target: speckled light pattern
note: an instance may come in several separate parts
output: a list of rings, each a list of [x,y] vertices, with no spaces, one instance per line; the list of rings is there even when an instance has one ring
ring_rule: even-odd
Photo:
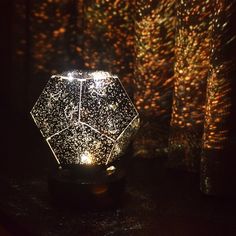
[[[84,44],[82,52],[85,68],[94,70],[95,69],[111,70],[115,73],[119,75],[124,86],[130,94],[130,86],[132,85],[133,75],[134,53],[134,19],[135,1],[131,0],[122,1],[120,0],[105,0],[87,1],[83,0],[83,12],[84,16],[83,20],[84,28],[83,30]]]
[[[134,50],[135,54],[134,73],[134,87],[133,91],[134,97],[134,102],[142,118],[142,125],[133,146],[135,155],[145,158],[153,158],[163,152],[168,145],[168,135],[167,133],[171,115],[172,93],[174,81],[173,71],[174,67],[175,31],[176,14],[175,13],[175,0],[162,0],[158,1],[152,0],[135,0],[135,19],[134,23],[135,27]],[[164,131],[160,131],[160,126]]]
[[[98,0],[94,1],[78,0],[74,1],[68,0],[42,0],[40,1],[32,1],[31,6],[31,13],[30,25],[32,37],[32,48],[31,50],[33,62],[33,74],[44,73],[58,73],[58,68],[65,70],[71,66],[78,66],[87,70],[111,70],[115,73],[120,75],[121,80],[126,89],[130,89],[133,73],[133,51],[134,35],[133,30],[134,26],[133,21],[134,5],[134,1],[130,0],[125,1],[109,0]]]
[[[175,33],[175,24],[176,20],[175,9],[175,0],[163,0],[159,1],[151,0],[136,0],[135,23],[135,57],[134,70],[135,78],[134,83],[135,87],[134,94],[134,101],[137,108],[143,116],[155,116],[165,120],[169,120],[171,113],[172,92],[173,84],[174,57]]]
[[[199,171],[200,158],[202,154],[201,163],[201,172],[204,173],[202,178],[206,189],[210,189],[211,173],[218,173],[219,158],[212,160],[211,151],[224,149],[228,136],[227,120],[230,112],[230,83],[229,78],[230,64],[224,52],[225,48],[232,42],[233,38],[227,31],[230,15],[232,11],[232,2],[223,0],[207,1],[192,0],[194,1],[179,0],[177,6],[176,44],[175,47],[176,60],[175,67],[175,79],[172,114],[171,125],[171,132],[169,140],[169,158],[171,166],[178,167],[194,171]],[[207,175],[208,181],[204,181]]]
[[[229,58],[226,57],[224,52],[225,46],[230,44],[235,39],[235,35],[232,35],[226,32],[229,30],[229,21],[232,11],[233,11],[231,3],[232,2],[228,3],[224,0],[216,0],[214,8],[214,18],[212,21],[212,41],[211,39],[212,48],[211,67],[208,80],[206,92],[207,96],[205,114],[204,130],[203,141],[203,149],[223,149],[228,138],[229,128],[226,123],[228,118],[230,114],[231,100],[231,89],[230,82],[229,73],[232,69],[230,67],[232,63]]]
[[[132,137],[139,127],[139,116],[135,108],[123,87],[118,77],[104,71],[84,72],[80,71],[64,72],[63,74],[52,76],[32,109],[31,114],[36,124],[49,145],[58,163],[63,165],[70,164],[108,164],[120,157],[124,152],[128,145]]]
[[[227,52],[228,48],[234,43],[235,35],[228,29],[232,26],[230,20],[233,9],[232,1],[220,0],[215,0],[214,11],[214,18],[211,23],[212,35],[211,44],[212,46],[211,67],[207,84],[206,96],[207,94],[206,102],[204,126],[203,147],[201,158],[200,189],[204,193],[210,195],[222,194],[225,190],[225,185],[231,185],[225,181],[221,181],[222,175],[225,171],[224,167],[228,157],[226,150],[229,142],[229,126],[228,122],[231,108],[231,78],[230,73],[234,67],[232,64],[231,59]],[[231,181],[229,177],[228,182]]]
[[[213,1],[203,1],[195,0],[191,1],[185,0],[177,0],[176,42],[175,47],[175,53],[176,61],[174,69],[174,87],[170,135],[169,140],[169,165],[172,167],[182,168],[191,171],[198,171],[199,168],[204,121],[204,113],[206,98],[206,92],[207,81],[209,73],[211,60],[211,32],[210,28],[213,17]]]
[[[176,40],[175,51],[176,56],[175,71],[175,81],[173,102],[171,126],[176,126],[182,128],[193,128],[197,125],[202,125],[204,120],[204,113],[205,97],[206,83],[210,67],[211,45],[211,30],[209,29],[213,16],[213,3],[210,1],[204,1],[194,0],[192,1],[183,0],[178,1],[177,8]]]

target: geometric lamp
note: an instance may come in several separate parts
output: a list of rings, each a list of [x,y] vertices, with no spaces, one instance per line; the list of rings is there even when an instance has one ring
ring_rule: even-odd
[[[103,176],[105,169],[108,176],[117,170],[115,164],[123,157],[130,142],[139,127],[139,115],[132,102],[127,94],[118,77],[103,71],[95,71],[91,72],[74,70],[76,71],[66,72],[59,75],[53,75],[46,85],[31,111],[31,115],[38,128],[50,147],[53,154],[61,169],[65,169],[77,167],[77,182],[87,177],[87,182],[91,182],[94,170],[99,169]],[[87,175],[85,169],[90,169]],[[104,179],[104,175],[101,179]]]

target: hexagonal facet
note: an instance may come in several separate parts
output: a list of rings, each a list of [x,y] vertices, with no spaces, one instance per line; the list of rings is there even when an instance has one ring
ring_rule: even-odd
[[[52,76],[33,108],[31,114],[36,124],[49,145],[55,157],[59,164],[106,164],[110,163],[121,156],[127,147],[132,137],[139,127],[139,116],[133,104],[124,89],[118,77],[102,71],[88,72],[74,71],[60,75]]]

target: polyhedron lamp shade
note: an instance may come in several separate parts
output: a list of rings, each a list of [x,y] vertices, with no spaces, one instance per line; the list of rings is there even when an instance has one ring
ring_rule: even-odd
[[[52,76],[32,109],[31,114],[37,126],[50,147],[59,165],[64,166],[73,164],[80,165],[108,165],[121,157],[124,153],[132,137],[139,127],[139,117],[138,113],[123,87],[118,77],[103,71],[86,72],[80,71],[73,71]]]

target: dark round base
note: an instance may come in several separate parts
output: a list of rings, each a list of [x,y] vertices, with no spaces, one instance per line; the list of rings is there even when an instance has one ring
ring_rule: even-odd
[[[124,171],[118,170],[114,173],[108,173],[105,169],[97,167],[75,167],[77,168],[59,169],[57,170],[49,176],[48,183],[49,190],[51,194],[53,202],[57,205],[61,207],[76,207],[88,209],[89,208],[106,208],[115,206],[121,203],[124,191],[125,185],[125,175]]]

